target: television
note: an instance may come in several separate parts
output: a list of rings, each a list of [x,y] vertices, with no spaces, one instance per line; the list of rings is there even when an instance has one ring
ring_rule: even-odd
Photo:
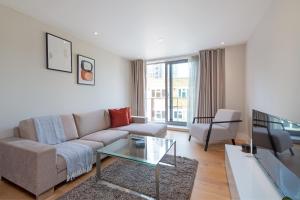
[[[257,150],[254,155],[258,162],[272,181],[282,195],[284,197],[288,197],[292,199],[300,199],[300,123],[292,122],[292,121],[257,110],[252,110],[252,144],[256,146]]]

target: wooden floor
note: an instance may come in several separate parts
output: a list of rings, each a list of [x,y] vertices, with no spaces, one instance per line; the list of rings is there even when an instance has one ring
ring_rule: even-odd
[[[203,150],[203,146],[199,145],[193,138],[190,143],[188,140],[188,134],[183,132],[168,131],[167,137],[176,139],[177,143],[177,155],[184,156],[190,158],[195,159],[199,161],[198,169],[197,173],[191,198],[193,200],[198,200],[203,199],[207,200],[230,199],[230,194],[227,180],[226,175],[224,159],[224,144],[214,145],[209,146],[207,153]],[[35,198],[25,191],[7,181],[2,180],[0,183],[0,200],[24,200],[33,199]],[[70,183],[61,185],[56,188],[54,194],[46,200],[53,200],[57,198],[70,190],[79,184],[83,182],[91,176],[95,174],[95,167],[91,172],[80,177]],[[105,167],[114,161],[114,159],[109,158],[105,159],[102,166]]]

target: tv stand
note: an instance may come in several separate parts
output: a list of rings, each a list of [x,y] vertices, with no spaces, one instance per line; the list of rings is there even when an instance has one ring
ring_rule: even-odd
[[[241,151],[241,146],[225,145],[225,160],[227,176],[231,195],[231,199],[264,199],[281,200],[282,198],[281,194],[277,190],[275,186],[269,178],[265,172],[260,166],[255,157],[252,155]]]

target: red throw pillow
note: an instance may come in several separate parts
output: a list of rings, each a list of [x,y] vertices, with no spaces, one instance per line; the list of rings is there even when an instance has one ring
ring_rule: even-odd
[[[122,108],[120,109],[109,109],[110,118],[111,122],[111,127],[115,127],[124,126],[129,124],[128,111],[128,109],[126,108]]]

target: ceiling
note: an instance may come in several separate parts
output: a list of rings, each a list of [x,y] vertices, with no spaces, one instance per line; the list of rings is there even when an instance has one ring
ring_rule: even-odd
[[[167,57],[190,54],[194,53],[202,49],[219,47],[223,41],[227,45],[239,44],[247,41],[272,1],[273,0],[0,0],[0,4],[10,7],[20,12],[33,17],[45,23],[52,25],[65,31],[73,35],[114,53],[129,59],[135,59],[139,58],[148,59]],[[100,34],[97,36],[93,35],[96,30]]]

